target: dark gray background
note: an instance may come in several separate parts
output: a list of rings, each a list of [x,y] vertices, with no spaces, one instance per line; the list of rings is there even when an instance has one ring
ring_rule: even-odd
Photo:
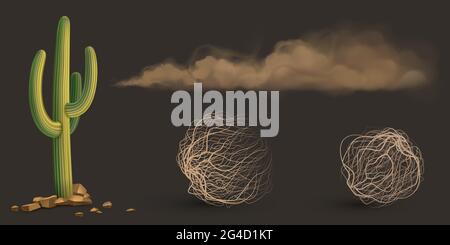
[[[443,4],[416,4],[409,1],[306,1],[261,3],[249,1],[173,1],[127,1],[121,4],[114,1],[16,1],[2,4],[0,17],[1,33],[0,73],[1,79],[0,224],[349,224],[389,224],[450,223],[449,162],[449,122],[447,105],[449,101],[449,31],[447,26],[450,21],[448,10]],[[277,41],[298,37],[307,32],[328,28],[347,21],[361,25],[386,27],[392,38],[400,42],[412,40],[431,43],[437,51],[439,75],[431,88],[413,92],[354,93],[346,96],[335,96],[313,92],[282,92],[280,100],[280,135],[272,140],[274,190],[257,204],[226,208],[207,206],[186,193],[188,183],[177,167],[175,159],[178,143],[186,129],[172,127],[169,115],[173,107],[170,103],[171,91],[152,90],[135,88],[119,89],[112,86],[115,82],[139,73],[143,67],[160,62],[169,57],[179,62],[186,62],[195,48],[205,43],[263,56],[269,52]],[[83,48],[89,44],[95,47],[99,62],[99,85],[93,105],[80,121],[80,125],[72,139],[74,178],[85,185],[99,206],[102,201],[111,200],[115,207],[100,216],[89,215],[81,219],[73,217],[73,212],[87,208],[63,208],[44,210],[29,214],[8,212],[11,205],[27,202],[34,196],[52,194],[51,140],[38,131],[32,120],[27,99],[28,76],[32,59],[38,48],[48,51],[44,91],[48,109],[50,105],[55,33],[58,18],[68,14],[72,23],[71,70],[83,70]],[[381,209],[363,207],[350,193],[340,175],[338,148],[341,139],[349,134],[386,126],[404,129],[423,151],[425,162],[425,182],[412,198]],[[132,206],[139,211],[127,216],[123,210]]]

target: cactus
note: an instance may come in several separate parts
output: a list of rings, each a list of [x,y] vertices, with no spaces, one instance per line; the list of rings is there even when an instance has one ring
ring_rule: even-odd
[[[87,111],[91,104],[95,94],[97,82],[97,61],[95,52],[92,47],[86,47],[85,52],[85,72],[84,83],[82,86],[82,78],[80,73],[75,72],[70,75],[70,22],[68,17],[64,16],[59,21],[57,29],[56,42],[53,85],[53,119],[49,116],[44,107],[42,91],[42,81],[46,55],[45,50],[39,50],[34,57],[31,68],[29,84],[29,101],[32,117],[38,129],[44,134],[52,139],[53,156],[54,179],[56,194],[60,197],[70,197],[72,194],[72,178],[71,145],[70,136],[75,130],[79,122],[79,117]]]

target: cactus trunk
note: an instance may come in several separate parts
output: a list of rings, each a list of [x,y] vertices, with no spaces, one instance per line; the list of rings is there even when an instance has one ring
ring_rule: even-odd
[[[81,75],[75,71],[70,77],[70,20],[66,17],[62,17],[59,21],[56,38],[55,60],[53,90],[53,118],[49,117],[43,104],[42,91],[42,78],[46,55],[45,51],[41,50],[36,54],[31,68],[29,92],[29,98],[30,106],[33,118],[38,128],[46,135],[52,138],[53,154],[54,180],[56,194],[60,197],[70,197],[72,194],[72,186],[73,182],[72,177],[71,144],[70,136],[75,130],[79,121],[79,117],[87,111],[91,104],[95,94],[97,78],[97,62],[95,52],[92,47],[87,47],[85,51],[86,58],[85,73],[85,80],[83,89]]]
[[[63,129],[63,131],[60,137],[53,139],[53,157],[54,175],[55,189],[58,196],[63,197],[70,197],[72,194],[72,166],[71,159],[70,138],[70,134]]]
[[[57,195],[65,197],[72,195],[72,171],[70,137],[70,119],[65,112],[65,105],[70,102],[69,92],[70,52],[70,25],[69,21],[61,20],[58,26],[56,37],[55,60],[53,90],[53,119],[58,121],[61,123],[62,131],[59,137],[53,138],[54,182]]]

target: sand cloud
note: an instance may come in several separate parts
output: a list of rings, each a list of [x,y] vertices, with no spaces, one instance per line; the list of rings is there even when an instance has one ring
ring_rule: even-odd
[[[358,91],[397,90],[417,87],[431,82],[433,75],[433,62],[412,49],[403,49],[390,41],[380,31],[366,31],[337,30],[331,31],[318,32],[299,39],[295,39],[277,42],[271,53],[261,59],[237,54],[232,51],[213,49],[209,49],[199,58],[194,58],[190,64],[184,65],[168,62],[158,64],[145,68],[140,75],[118,83],[119,86],[159,87],[176,88],[192,87],[192,82],[199,81],[207,88],[226,89],[242,88],[248,89],[305,90],[334,91]]]

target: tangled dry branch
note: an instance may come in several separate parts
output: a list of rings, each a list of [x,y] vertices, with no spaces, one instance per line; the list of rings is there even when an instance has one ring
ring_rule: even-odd
[[[340,146],[340,153],[342,165],[342,173],[346,179],[346,183],[350,189],[364,204],[369,205],[383,206],[400,199],[406,199],[416,192],[422,180],[424,169],[424,164],[421,152],[418,147],[414,146],[404,131],[388,128],[381,130],[374,130],[362,135],[350,135],[343,139]],[[345,150],[343,145],[350,140]]]
[[[257,201],[270,191],[271,187],[270,175],[271,171],[271,155],[269,147],[265,139],[260,137],[257,131],[248,127],[226,126],[213,126],[209,127],[202,125],[200,121],[196,125],[189,128],[179,145],[179,152],[177,156],[177,162],[183,173],[190,181],[188,192],[193,195],[209,204],[220,206],[226,206],[235,205],[243,203],[252,203]]]

